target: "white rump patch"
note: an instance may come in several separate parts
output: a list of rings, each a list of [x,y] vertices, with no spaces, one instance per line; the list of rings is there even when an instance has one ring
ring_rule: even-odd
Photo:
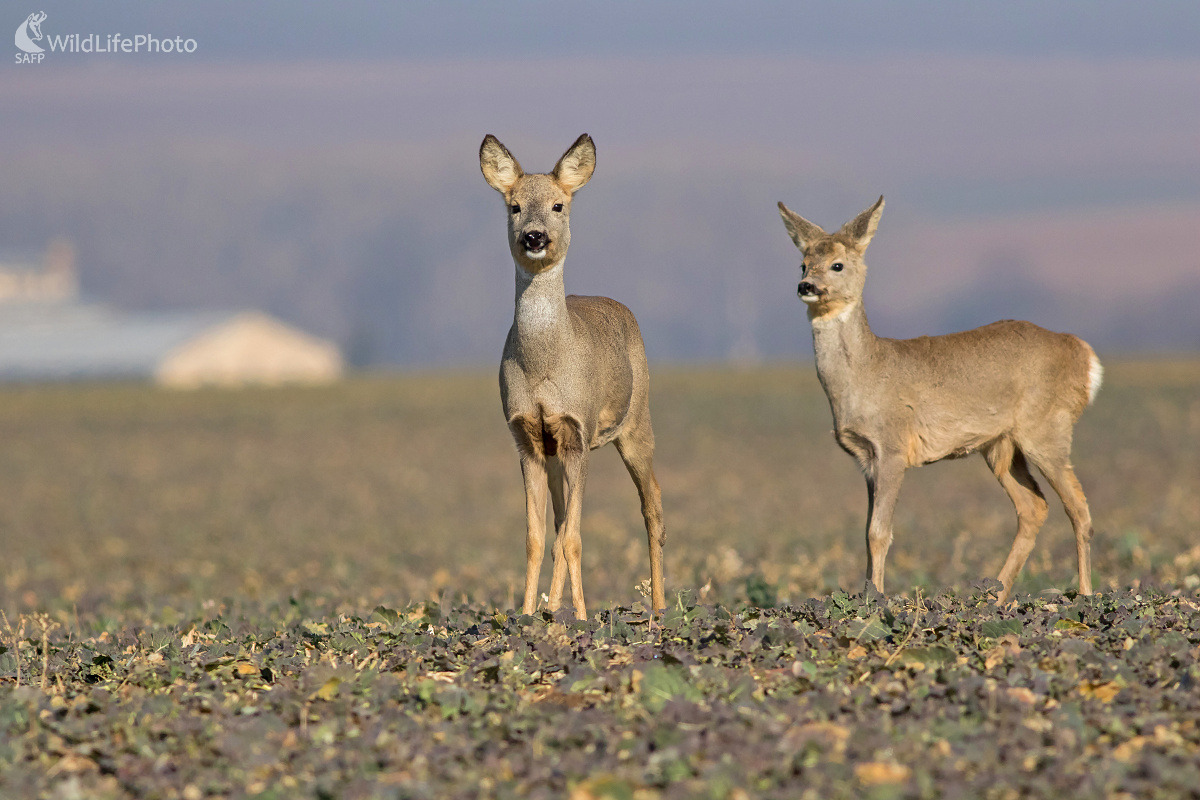
[[[1103,368],[1099,360],[1094,351],[1089,351],[1089,358],[1088,385],[1088,400],[1089,404],[1093,402],[1100,389],[1103,378]]]

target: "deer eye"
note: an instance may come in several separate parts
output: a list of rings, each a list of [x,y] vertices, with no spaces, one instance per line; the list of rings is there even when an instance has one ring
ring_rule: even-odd
[[[563,204],[557,203],[552,206],[552,210],[555,212],[562,212],[563,208]]]
[[[803,263],[800,265],[801,273],[802,278],[807,272],[807,268],[808,270],[807,264]]]
[[[839,272],[843,271],[844,267],[842,263],[838,262],[831,265],[831,270],[835,272]]]
[[[520,204],[512,204],[510,209],[513,214],[519,214],[521,210]]]

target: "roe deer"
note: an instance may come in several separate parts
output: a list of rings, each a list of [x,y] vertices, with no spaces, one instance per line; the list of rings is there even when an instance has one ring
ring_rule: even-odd
[[[1049,508],[1027,465],[1037,466],[1061,499],[1076,534],[1080,593],[1091,594],[1090,541],[1094,532],[1086,500],[1069,460],[1074,423],[1099,391],[1102,367],[1090,345],[1073,335],[1051,332],[1028,322],[1007,320],[949,335],[900,340],[876,337],[869,327],[862,300],[867,269],[863,255],[877,228],[884,202],[883,197],[832,235],[778,203],[784,225],[803,256],[798,294],[808,307],[819,379],[830,402],[838,444],[858,461],[868,486],[867,579],[883,592],[885,558],[892,540],[892,517],[905,469],[980,451],[1015,506],[1018,521],[1016,539],[998,578],[1004,586],[997,601],[1007,601]]]
[[[523,612],[531,615],[537,608],[537,589],[544,552],[546,495],[548,487],[554,510],[553,574],[547,608],[559,609],[568,569],[576,618],[587,619],[581,575],[581,513],[589,452],[613,441],[638,490],[648,537],[653,611],[665,608],[661,553],[665,539],[660,490],[652,469],[654,442],[649,409],[649,373],[640,331],[634,316],[624,305],[605,297],[565,296],[562,268],[570,241],[569,217],[573,194],[589,180],[595,168],[595,146],[585,133],[565,152],[550,174],[525,174],[517,161],[495,137],[488,134],[480,147],[480,166],[487,183],[503,195],[508,219],[509,248],[516,267],[516,297],[514,321],[506,339],[500,370],[500,388],[504,414],[520,455],[526,498],[527,520],[526,556],[527,565]]]

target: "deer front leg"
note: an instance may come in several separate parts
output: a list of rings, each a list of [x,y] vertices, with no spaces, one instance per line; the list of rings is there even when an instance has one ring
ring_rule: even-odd
[[[874,463],[868,473],[867,480],[869,504],[867,530],[866,534],[868,555],[867,580],[873,583],[880,593],[884,593],[884,573],[886,556],[893,538],[892,527],[893,512],[899,495],[905,469],[904,463],[900,459],[882,458]]]
[[[555,536],[552,548],[553,570],[548,605],[549,610],[557,610],[561,602],[561,597],[565,583],[565,563],[562,552],[567,516],[564,492],[564,475],[562,459],[556,457],[548,458],[546,466],[548,475],[549,492],[554,514],[554,532]]]
[[[563,462],[564,496],[566,508],[566,523],[556,543],[555,556],[561,555],[561,560],[555,563],[555,588],[561,597],[566,572],[570,575],[572,600],[577,620],[587,620],[586,608],[582,584],[582,567],[581,562],[582,546],[581,527],[582,505],[588,465],[588,451],[564,454]]]
[[[545,537],[545,505],[547,489],[546,474],[544,463],[533,458],[522,458],[522,469],[526,495],[527,517],[526,556],[527,563],[523,613],[532,615],[537,609],[537,592],[541,566],[544,555]]]

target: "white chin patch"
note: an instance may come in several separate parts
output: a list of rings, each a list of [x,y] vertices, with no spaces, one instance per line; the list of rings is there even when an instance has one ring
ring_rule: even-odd
[[[548,251],[544,249],[543,250],[534,252],[527,250],[525,252],[525,257],[531,260],[540,260],[546,257]]]
[[[810,304],[816,303],[820,298],[816,295],[804,295],[799,298],[805,303]]]

